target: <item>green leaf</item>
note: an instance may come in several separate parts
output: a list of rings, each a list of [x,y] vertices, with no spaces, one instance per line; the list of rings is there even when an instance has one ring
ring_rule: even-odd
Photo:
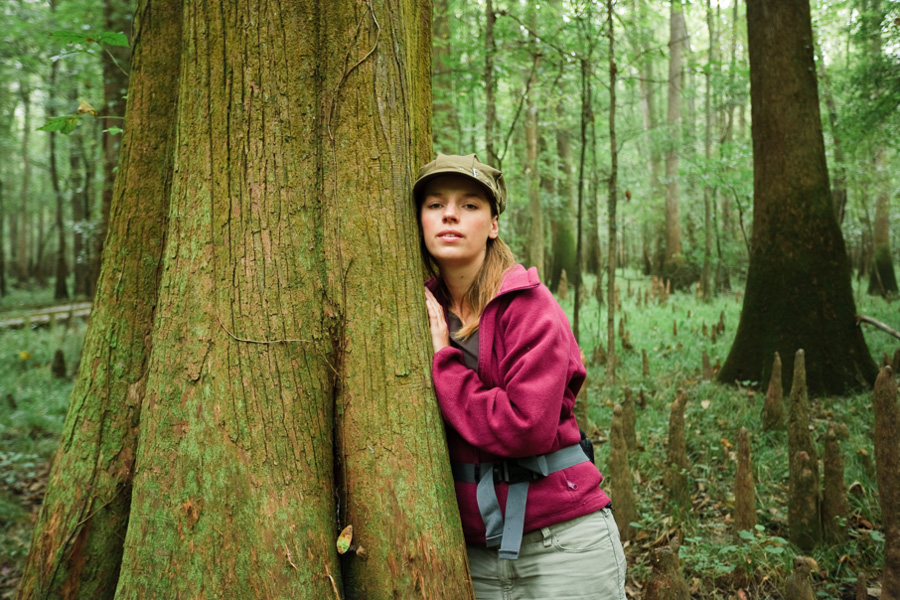
[[[881,543],[885,540],[884,536],[880,531],[876,530],[871,530],[869,533],[873,541]]]
[[[754,535],[752,532],[745,530],[740,530],[739,533],[739,537],[744,540],[752,540],[754,539]]]
[[[124,130],[121,128],[114,126],[107,128],[103,132],[107,132],[112,135],[116,135],[122,133]]]
[[[94,42],[95,40],[79,32],[67,31],[56,31],[50,34],[52,38],[64,43],[83,43]]]
[[[74,131],[80,121],[80,115],[70,115],[51,118],[43,125],[36,130],[51,132],[57,131],[65,135],[68,135]]]
[[[784,551],[783,547],[777,546],[765,546],[764,550],[769,553],[778,555],[783,553]]]
[[[127,36],[123,33],[107,32],[103,32],[98,39],[99,43],[113,46],[128,47],[129,45]]]

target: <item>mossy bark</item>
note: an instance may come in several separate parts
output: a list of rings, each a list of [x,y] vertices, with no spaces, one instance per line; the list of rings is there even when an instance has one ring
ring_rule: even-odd
[[[120,363],[83,361],[82,378],[99,368],[111,368],[110,384],[124,388],[129,404],[95,406],[99,431],[108,436],[113,411],[139,439],[136,447],[91,462],[124,478],[134,471],[133,489],[111,488],[72,519],[93,518],[90,530],[122,556],[71,568],[67,579],[87,588],[108,563],[116,597],[355,598],[472,597],[439,411],[431,387],[427,323],[424,318],[415,214],[409,192],[418,165],[430,159],[430,4],[411,1],[359,3],[341,0],[284,5],[183,3],[183,15],[165,30],[175,34],[163,50],[181,49],[180,65],[157,76],[161,89],[178,91],[178,108],[156,118],[177,130],[173,165],[148,180],[171,181],[171,191],[149,196],[169,199],[169,206],[154,222],[166,239],[154,262],[135,251],[134,260],[153,274],[154,292],[132,302],[155,302],[155,324],[142,332],[124,319],[100,329],[112,349],[134,336],[147,346],[134,383],[119,375]],[[334,541],[341,526],[353,524],[357,553],[338,558]],[[101,308],[133,275],[109,259],[111,293],[97,298]],[[82,547],[51,521],[35,535]],[[75,415],[69,428],[79,431],[94,426],[91,417]],[[117,226],[137,229],[136,217],[112,215]],[[120,520],[102,516],[121,502]],[[126,130],[146,134],[128,118]],[[63,471],[56,486],[68,486],[68,473]],[[81,492],[95,493],[88,481]]]
[[[847,520],[850,514],[850,509],[847,496],[847,489],[844,478],[844,466],[840,448],[840,440],[848,437],[848,427],[842,424],[830,423],[825,438],[824,465],[822,503],[822,520],[824,533],[826,540],[832,543],[842,543],[847,539],[849,526]]]
[[[129,84],[126,128],[123,134],[120,166],[113,194],[105,256],[78,373],[60,443],[18,593],[18,599],[112,598],[115,592],[129,512],[141,406],[144,395],[159,282],[159,270],[165,237],[171,184],[182,20],[180,1],[139,2],[134,27],[133,69]]]
[[[770,375],[769,384],[764,404],[762,422],[764,430],[780,429],[784,427],[783,406],[782,365],[780,354],[775,352],[772,368]]]
[[[884,571],[882,581],[882,600],[900,600],[900,408],[897,396],[898,388],[890,367],[885,367],[881,371],[876,382],[873,398],[874,422],[874,446],[879,498],[882,514],[882,522],[884,533]]]
[[[737,465],[735,479],[735,506],[734,529],[736,541],[740,540],[739,532],[743,530],[753,532],[757,522],[756,513],[755,483],[753,473],[749,434],[746,428],[742,427],[738,435],[737,452]]]
[[[741,317],[734,343],[718,378],[724,383],[767,380],[772,352],[779,351],[786,360],[785,369],[792,369],[792,353],[798,348],[806,348],[809,354],[808,384],[813,393],[841,394],[873,383],[877,371],[855,319],[855,306],[850,283],[850,267],[842,235],[834,213],[828,178],[816,82],[809,3],[805,0],[748,0],[747,9],[750,69],[754,174],[754,215],[749,269]]]
[[[631,524],[639,520],[633,487],[632,477],[628,460],[628,447],[624,434],[624,410],[618,405],[614,408],[612,422],[610,428],[610,453],[607,468],[608,472],[607,487],[611,500],[615,509],[615,518],[621,539],[628,540],[633,538],[635,531]]]
[[[819,480],[817,454],[809,428],[810,423],[806,382],[805,353],[801,348],[795,355],[788,424],[789,488],[788,521],[791,541],[805,551],[812,550],[822,539],[820,510]]]
[[[664,474],[664,486],[668,493],[669,500],[678,512],[690,507],[691,503],[688,472],[689,466],[687,459],[685,436],[685,420],[684,416],[687,399],[687,395],[683,389],[678,389],[675,400],[670,404],[670,413],[666,468]]]

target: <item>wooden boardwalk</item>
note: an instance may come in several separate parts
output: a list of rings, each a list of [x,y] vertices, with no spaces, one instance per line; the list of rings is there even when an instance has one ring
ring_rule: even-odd
[[[34,328],[52,326],[59,323],[64,323],[76,318],[87,319],[91,311],[91,302],[80,302],[33,310],[24,315],[5,318],[0,313],[0,330],[7,329]]]

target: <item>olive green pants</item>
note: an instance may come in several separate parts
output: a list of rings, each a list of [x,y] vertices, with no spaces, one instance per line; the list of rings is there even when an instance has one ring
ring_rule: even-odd
[[[523,537],[519,558],[515,560],[506,560],[498,558],[498,549],[469,545],[467,549],[475,593],[477,600],[625,600],[625,557],[611,509],[605,508],[597,512],[527,533]]]

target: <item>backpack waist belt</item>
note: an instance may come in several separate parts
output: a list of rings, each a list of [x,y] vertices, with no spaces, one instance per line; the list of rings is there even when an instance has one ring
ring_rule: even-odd
[[[581,446],[576,444],[550,453],[529,457],[473,464],[463,463],[451,463],[453,476],[456,481],[464,483],[477,483],[476,494],[477,504],[486,529],[486,547],[499,547],[499,558],[517,560],[522,541],[527,494],[530,482],[589,460]],[[495,488],[497,482],[509,483],[505,520],[501,511]]]

